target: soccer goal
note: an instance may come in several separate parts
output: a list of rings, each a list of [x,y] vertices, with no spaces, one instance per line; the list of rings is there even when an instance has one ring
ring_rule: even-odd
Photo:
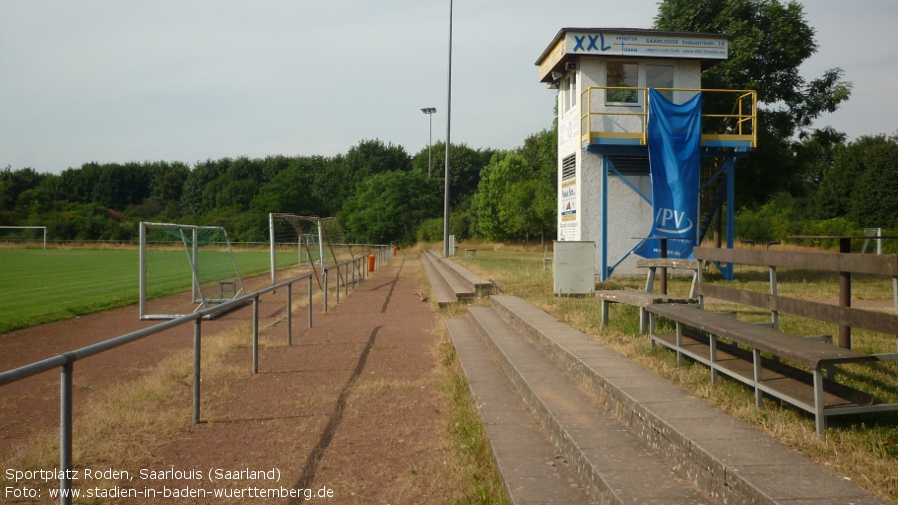
[[[28,245],[30,243],[43,243],[43,249],[47,249],[47,227],[43,226],[0,226],[0,242],[20,244]]]
[[[272,286],[277,283],[279,272],[283,277],[285,271],[301,266],[311,266],[317,278],[317,270],[313,267],[324,265],[328,259],[325,252],[326,242],[326,237],[319,218],[315,216],[298,216],[294,214],[282,213],[271,213],[269,217],[270,251],[270,265]]]
[[[140,222],[140,319],[173,319],[206,308],[232,300],[244,294],[245,290],[227,233],[223,227],[181,225],[177,224]]]

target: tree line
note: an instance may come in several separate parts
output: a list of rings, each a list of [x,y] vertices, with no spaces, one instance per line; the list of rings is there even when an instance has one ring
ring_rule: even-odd
[[[403,147],[376,140],[364,140],[344,154],[333,156],[284,156],[224,158],[199,162],[191,166],[182,162],[157,161],[101,164],[93,162],[55,174],[40,173],[30,168],[0,170],[0,225],[46,226],[52,240],[136,240],[140,221],[224,226],[234,241],[261,242],[268,240],[268,214],[273,212],[339,217],[349,239],[385,243],[405,243],[442,239],[444,143],[433,144],[432,177],[428,177],[428,148],[410,156]],[[511,240],[539,235],[554,236],[555,132],[547,130],[526,138],[523,147],[513,150],[475,149],[463,144],[451,144],[450,181],[451,229],[461,241],[477,235],[494,240]],[[547,203],[543,213],[509,211],[494,217],[489,209],[498,204],[510,210],[518,196],[530,194],[537,190]],[[489,192],[489,199],[477,196]],[[492,174],[485,181],[481,174]]]

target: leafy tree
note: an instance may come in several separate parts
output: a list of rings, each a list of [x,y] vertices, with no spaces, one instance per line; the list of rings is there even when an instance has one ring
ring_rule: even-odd
[[[186,164],[179,162],[168,163],[164,162],[156,162],[149,165],[148,169],[150,176],[150,196],[154,201],[163,206],[180,201],[184,188],[185,183],[190,174],[190,169]]]
[[[254,212],[264,215],[271,213],[294,213],[300,215],[317,215],[322,205],[310,189],[310,174],[303,170],[303,164],[296,163],[276,175],[272,181],[262,186],[251,204],[251,208]]]
[[[872,226],[881,227],[898,225],[898,138],[880,135],[861,137],[836,153],[832,167],[824,173],[817,196],[820,208],[825,218],[847,217],[861,226]]]
[[[209,160],[197,163],[185,181],[180,202],[186,213],[199,216],[215,207],[215,198],[218,188],[212,186],[225,172],[230,164],[230,159],[225,158],[218,161]]]
[[[532,171],[528,166],[525,159],[522,155],[515,153],[507,153],[495,156],[490,164],[483,169],[477,195],[474,200],[474,205],[478,232],[490,240],[505,240],[511,237],[513,232],[509,228],[504,220],[509,216],[508,210],[503,213],[503,207],[506,202],[506,196],[519,181],[531,179]]]
[[[25,168],[13,171],[10,166],[0,170],[0,198],[0,210],[12,210],[15,206],[18,200],[20,194],[27,190],[33,189],[37,187],[46,175],[37,173],[33,168]]]
[[[811,193],[815,192],[823,179],[825,173],[832,167],[837,153],[845,147],[846,135],[830,127],[826,127],[815,131],[793,146],[796,166],[801,172]]]
[[[506,231],[511,235],[522,237],[529,242],[530,237],[539,235],[543,239],[546,231],[555,229],[556,204],[554,189],[541,179],[536,178],[517,182],[511,185],[500,203],[500,217]]]
[[[366,237],[375,242],[410,242],[415,240],[415,227],[425,219],[439,216],[441,209],[442,197],[437,181],[419,172],[392,171],[371,175],[358,184],[355,193],[344,204],[339,218],[350,237]]]
[[[407,171],[411,169],[410,158],[403,147],[390,143],[386,145],[378,139],[372,140],[363,140],[356,146],[351,147],[345,157],[346,167],[351,177],[356,181],[361,181],[369,176],[395,170]]]
[[[101,166],[100,173],[93,191],[92,201],[109,208],[123,210],[130,205],[138,204],[150,196],[150,179],[149,172],[140,164],[131,162],[124,165],[112,164],[105,164]]]
[[[519,150],[527,164],[538,178],[550,186],[554,192],[557,184],[558,144],[557,129],[545,129],[540,132],[529,136],[525,140],[523,145]]]
[[[450,148],[450,206],[454,207],[470,197],[476,192],[480,177],[480,172],[489,162],[496,151],[491,149],[474,149],[463,143],[461,144],[452,144]],[[445,142],[436,142],[432,148],[433,156],[431,174],[432,178],[438,179],[442,187],[445,171]],[[426,146],[412,158],[412,169],[421,172],[426,175],[428,171],[428,151]]]

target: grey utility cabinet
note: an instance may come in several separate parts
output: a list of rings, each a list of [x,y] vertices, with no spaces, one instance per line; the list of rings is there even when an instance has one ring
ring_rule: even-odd
[[[554,294],[558,296],[581,295],[592,295],[595,291],[595,241],[554,241]]]

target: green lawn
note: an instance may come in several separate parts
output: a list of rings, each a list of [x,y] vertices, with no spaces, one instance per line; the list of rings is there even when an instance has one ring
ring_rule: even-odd
[[[136,250],[70,249],[53,250],[0,248],[0,333],[116,307],[137,303],[139,297],[138,254]],[[235,252],[235,258],[243,278],[269,269],[269,252],[261,251]],[[159,296],[184,290],[190,287],[190,277],[168,278],[163,289],[157,289],[153,295]],[[184,253],[172,252],[173,256],[185,257]]]

